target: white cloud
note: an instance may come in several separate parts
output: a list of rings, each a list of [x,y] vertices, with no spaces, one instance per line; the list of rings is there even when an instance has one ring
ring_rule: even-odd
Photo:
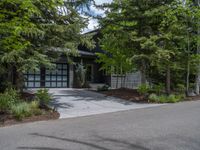
[[[95,0],[96,4],[111,3],[113,1],[111,0]]]
[[[96,29],[98,26],[98,21],[95,19],[90,19],[89,24],[87,30],[86,28],[84,32],[86,32]],[[100,9],[98,9],[94,6],[90,6],[92,7],[90,8],[92,13],[94,13],[96,15],[103,15],[104,13],[104,11]],[[99,5],[100,5],[104,3],[110,3],[113,1],[111,0],[95,0],[96,4]]]

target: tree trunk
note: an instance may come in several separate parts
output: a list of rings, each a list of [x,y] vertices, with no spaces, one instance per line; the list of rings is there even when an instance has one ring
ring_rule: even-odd
[[[171,72],[169,64],[167,67],[166,76],[166,93],[169,95],[171,92]]]
[[[142,61],[141,72],[141,84],[146,84],[146,67],[144,61]]]
[[[198,69],[198,74],[196,75],[195,86],[195,92],[198,96],[200,94],[199,89],[200,91],[199,87],[200,75],[200,71]]]
[[[198,96],[200,94],[199,89],[200,91],[199,83],[200,85],[200,63],[197,69],[196,79],[195,84],[195,92]],[[197,54],[200,54],[200,44],[198,41],[197,44]],[[198,24],[197,35],[200,35],[200,28]],[[198,0],[198,6],[200,6],[200,0]]]
[[[20,72],[16,71],[16,78],[15,85],[16,89],[20,91],[21,93],[23,91],[24,81],[24,77],[22,72]]]
[[[6,88],[12,88],[13,84],[14,84],[14,69],[13,65],[8,65],[8,79],[7,77],[8,84],[7,86],[9,86]],[[11,86],[11,87],[10,87],[10,86]]]
[[[189,94],[189,86],[190,80],[189,82],[190,76],[190,62],[188,60],[187,65],[187,71],[186,84],[186,92],[188,96]]]

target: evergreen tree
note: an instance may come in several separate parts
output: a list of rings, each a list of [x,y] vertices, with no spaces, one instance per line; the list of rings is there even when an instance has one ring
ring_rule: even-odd
[[[195,67],[200,57],[196,53],[194,48],[197,44],[198,38],[195,34],[197,30],[197,22],[194,21],[199,19],[199,8],[194,6],[191,0],[187,0],[187,5],[184,6],[182,1],[175,0],[159,1],[155,1],[143,0],[139,1],[133,0],[115,0],[110,4],[106,4],[100,7],[106,8],[106,17],[100,20],[101,26],[103,30],[104,39],[102,41],[102,46],[106,46],[106,51],[114,53],[123,53],[128,58],[132,60],[132,64],[135,64],[136,68],[141,71],[142,75],[141,83],[145,83],[147,74],[150,77],[149,81],[156,83],[163,82],[166,78],[166,92],[169,94],[173,85],[173,88],[179,83],[185,83],[186,79],[185,76],[187,76],[187,87],[191,79],[190,78],[190,74],[194,75],[196,71]],[[115,40],[114,44],[107,44],[108,42]]]
[[[158,29],[160,24],[162,20],[162,16],[165,10],[163,7],[172,1],[155,1],[143,0],[139,1],[135,0],[123,0],[119,1],[115,0],[110,4],[103,5],[103,7],[107,9],[106,17],[101,19],[101,27],[102,25],[104,35],[107,37],[113,38],[112,34],[117,37],[116,35],[121,35],[120,40],[119,38],[114,41],[120,45],[119,49],[124,50],[128,58],[132,57],[131,58],[137,69],[141,71],[142,76],[141,81],[142,83],[146,83],[147,68],[149,67],[150,62],[149,55],[155,51],[153,47],[155,45],[149,39],[151,36],[159,34],[159,30]],[[110,50],[113,45],[110,45]],[[109,46],[107,50],[109,51]],[[151,45],[151,50],[150,48]]]
[[[23,71],[38,69],[42,65],[51,66],[51,61],[55,60],[59,54],[63,53],[68,56],[77,54],[77,48],[80,43],[88,46],[92,46],[91,42],[89,42],[90,38],[85,35],[81,34],[82,30],[87,26],[87,20],[81,16],[77,9],[89,2],[88,0],[83,2],[84,1],[48,0],[50,1],[42,0],[0,0],[0,5],[0,67],[5,74],[6,81],[8,81],[13,85],[13,69],[17,72],[16,77],[19,81],[16,82],[17,87],[19,87],[21,83],[21,78]],[[57,52],[59,48],[60,53]]]

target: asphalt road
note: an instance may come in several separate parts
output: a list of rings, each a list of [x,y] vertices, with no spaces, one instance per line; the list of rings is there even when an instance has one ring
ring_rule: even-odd
[[[78,150],[200,150],[200,101],[196,102],[187,102],[150,108],[139,109],[114,113],[105,114],[86,117],[75,118],[52,121],[39,122],[0,128],[0,150]]]

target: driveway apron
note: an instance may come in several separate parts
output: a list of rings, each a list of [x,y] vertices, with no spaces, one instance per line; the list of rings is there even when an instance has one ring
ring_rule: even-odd
[[[53,95],[54,99],[51,105],[60,113],[60,118],[69,118],[99,114],[114,112],[128,110],[134,109],[152,107],[159,106],[161,105],[155,104],[140,104],[131,102],[121,99],[113,97],[109,97],[99,93],[91,91],[79,89],[50,89],[49,92]]]

